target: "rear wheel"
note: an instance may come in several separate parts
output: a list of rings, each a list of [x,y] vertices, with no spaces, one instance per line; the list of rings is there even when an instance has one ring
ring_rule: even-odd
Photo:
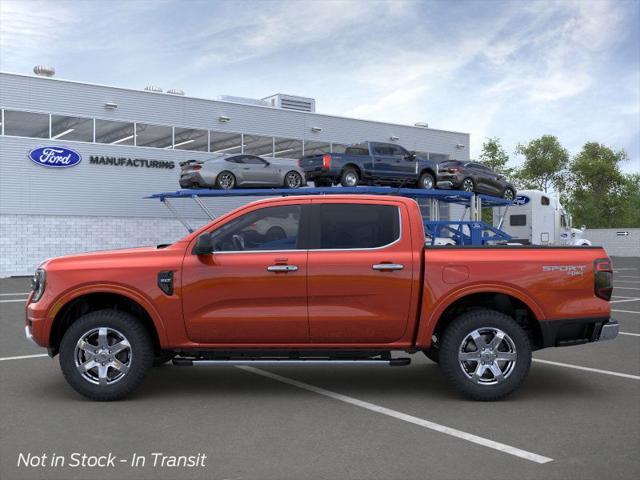
[[[433,175],[429,173],[423,173],[420,177],[418,184],[419,188],[426,189],[434,189],[435,187],[435,180]]]
[[[466,396],[476,400],[491,401],[507,396],[519,387],[529,372],[531,361],[531,347],[529,339],[523,328],[512,318],[500,312],[489,310],[477,310],[467,312],[454,319],[444,332],[439,351],[439,358],[443,373],[456,389]]]
[[[295,189],[302,187],[303,181],[302,176],[296,171],[289,171],[285,176],[284,184],[286,188]]]
[[[475,189],[475,185],[472,179],[470,178],[465,178],[462,183],[460,188],[464,191],[469,192],[473,192]]]
[[[60,366],[66,380],[76,391],[93,400],[108,401],[121,399],[130,393],[141,384],[153,362],[154,356],[152,343],[148,332],[138,319],[125,312],[107,309],[93,312],[84,315],[71,325],[64,335],[60,345]]]
[[[217,176],[216,180],[216,184],[217,188],[224,189],[231,189],[235,187],[236,183],[236,178],[231,172],[227,171],[223,171]]]
[[[341,185],[345,187],[354,187],[358,185],[360,179],[358,174],[356,170],[352,168],[346,168],[342,173],[340,180]]]

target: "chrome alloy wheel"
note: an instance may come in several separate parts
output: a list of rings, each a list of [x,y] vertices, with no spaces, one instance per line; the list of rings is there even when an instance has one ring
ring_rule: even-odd
[[[232,174],[227,172],[222,172],[224,173],[221,173],[218,179],[218,183],[221,189],[230,189],[234,187],[235,185],[235,179]]]
[[[468,192],[473,192],[474,186],[473,180],[469,178],[465,178],[462,184],[462,190]]]
[[[302,179],[299,173],[293,171],[286,174],[285,181],[286,185],[288,188],[295,189],[300,187],[302,183]]]
[[[344,177],[345,182],[347,186],[352,187],[357,186],[358,180],[358,179],[357,175],[353,172],[348,172]]]
[[[517,354],[514,341],[502,330],[492,327],[488,327],[475,330],[468,334],[461,342],[458,353],[459,365],[465,375],[477,385],[494,385],[502,382],[508,378],[513,372],[516,364]]]
[[[100,385],[111,385],[122,379],[130,369],[133,357],[131,345],[126,337],[120,332],[114,329],[106,327],[101,327],[90,330],[82,335],[76,344],[74,353],[75,365],[82,377],[90,383]]]
[[[514,193],[512,189],[508,188],[507,188],[504,193],[503,197],[507,200],[514,200]]]
[[[429,175],[425,175],[422,180],[422,188],[427,189],[433,189],[434,187],[434,179]]]

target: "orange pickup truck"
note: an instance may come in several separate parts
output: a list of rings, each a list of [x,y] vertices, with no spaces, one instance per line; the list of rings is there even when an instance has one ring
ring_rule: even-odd
[[[422,352],[440,365],[445,376],[461,393],[478,400],[497,400],[515,390],[526,379],[533,350],[616,338],[620,326],[610,316],[613,268],[602,247],[426,246],[421,213],[416,201],[404,197],[364,195],[278,197],[248,204],[216,220],[171,245],[75,255],[47,260],[36,270],[26,308],[26,336],[58,357],[64,377],[75,390],[94,400],[121,399],[139,385],[151,367],[172,360],[174,365],[302,364],[353,365],[407,365],[411,358],[398,355]]]

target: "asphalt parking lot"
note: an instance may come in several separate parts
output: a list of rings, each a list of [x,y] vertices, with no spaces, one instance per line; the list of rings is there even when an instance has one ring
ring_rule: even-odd
[[[622,334],[613,342],[537,351],[529,378],[517,393],[497,403],[479,403],[460,398],[445,382],[436,364],[417,354],[409,367],[283,367],[258,369],[230,367],[162,367],[153,369],[143,386],[128,400],[112,403],[93,403],[76,394],[64,381],[56,360],[51,360],[24,340],[23,306],[28,278],[0,279],[0,393],[2,412],[0,419],[0,479],[265,479],[403,479],[416,478],[565,479],[640,478],[640,258],[614,258],[615,281],[612,315],[620,321]],[[68,457],[73,453],[102,456],[110,453],[126,461],[103,467],[18,467],[19,454],[43,455]],[[207,456],[203,466],[177,467],[152,465],[153,454]],[[133,466],[132,455],[146,458],[145,466]]]

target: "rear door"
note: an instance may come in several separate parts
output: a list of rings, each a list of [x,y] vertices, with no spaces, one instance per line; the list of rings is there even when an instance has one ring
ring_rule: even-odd
[[[382,200],[366,203],[356,200],[325,199],[312,201],[312,232],[308,261],[308,297],[310,341],[316,343],[386,344],[400,339],[406,330],[410,310],[413,275],[420,272],[413,272],[411,239],[408,214],[401,204]]]

